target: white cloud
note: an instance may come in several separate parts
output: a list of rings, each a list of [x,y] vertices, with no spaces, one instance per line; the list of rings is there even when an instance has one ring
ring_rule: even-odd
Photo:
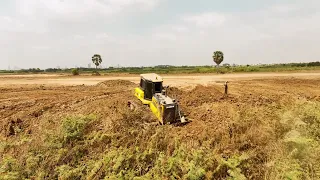
[[[271,8],[272,11],[276,13],[289,13],[294,11],[298,9],[298,7],[292,4],[282,4],[280,5],[276,5],[272,7]]]
[[[307,8],[296,4],[285,5],[287,4],[277,5],[267,7],[259,11],[231,13],[220,14],[215,12],[206,12],[186,15],[182,18],[184,22],[180,22],[175,26],[179,27],[186,27],[189,33],[180,33],[178,28],[174,28],[173,24],[162,25],[153,29],[159,29],[157,36],[163,37],[158,48],[172,47],[172,50],[166,53],[169,59],[178,59],[187,64],[211,64],[210,54],[215,50],[221,50],[225,52],[226,56],[226,61],[230,63],[245,64],[305,61],[316,61],[320,59],[320,52],[315,49],[320,41],[320,24],[316,22],[320,21],[320,13],[304,10]],[[309,52],[307,56],[305,52]],[[183,28],[180,29],[185,32]]]
[[[41,50],[39,51],[46,50],[50,50],[50,47],[48,46],[34,46],[30,48],[36,51]]]
[[[98,14],[103,15],[109,15],[120,12],[127,8],[134,8],[138,9],[153,8],[158,2],[158,0],[26,0],[17,0],[16,3],[17,11],[24,15],[33,16],[41,14],[47,17],[57,16],[57,17],[61,16],[64,18],[83,18],[89,16]]]
[[[107,39],[111,37],[106,33],[99,33],[101,34],[98,34],[97,33],[96,38],[101,39]]]
[[[77,34],[73,35],[73,38],[77,40],[77,39],[81,39],[80,40],[85,38],[85,36]]]
[[[292,4],[273,4],[262,9],[246,12],[212,12],[208,11],[195,13],[185,12],[173,15],[168,19],[162,18],[161,13],[165,13],[162,8],[156,9],[159,2],[164,0],[59,0],[18,0],[17,14],[10,16],[9,14],[0,17],[0,53],[3,59],[10,59],[10,66],[17,65],[31,67],[48,67],[81,65],[86,66],[93,53],[100,53],[106,60],[103,65],[143,66],[159,64],[212,64],[211,53],[215,50],[221,50],[225,52],[226,62],[240,64],[299,61],[320,60],[320,53],[316,48],[320,39],[320,15],[319,10],[320,4],[318,0],[307,0],[308,3],[303,2]],[[1,60],[0,67],[5,69],[9,64],[4,64]],[[152,19],[152,28],[151,26],[146,19]],[[155,13],[147,10],[155,10]]]
[[[13,18],[8,16],[0,16],[0,31],[15,31],[19,30],[24,29],[24,24],[16,19]]]
[[[117,21],[116,16],[123,16],[126,14],[142,12],[153,9],[162,0],[15,0],[15,19],[18,21],[23,22],[24,28],[16,26],[14,28],[18,31],[46,32],[54,30],[67,34],[74,31],[91,31],[96,26],[101,26],[101,24],[110,24]]]
[[[214,12],[207,12],[203,13],[194,15],[189,15],[185,17],[183,17],[183,20],[187,22],[192,23],[200,27],[201,27],[219,26],[226,22],[227,19],[225,15],[223,14],[218,13]]]
[[[153,9],[162,0],[14,0],[14,5],[13,16],[7,16],[4,18],[0,18],[0,31],[6,30],[12,32],[21,32],[44,33],[53,33],[57,35],[64,36],[68,35],[71,36],[78,35],[77,40],[81,36],[87,35],[88,32],[99,34],[102,31],[108,31],[107,27],[119,21],[119,17],[130,16],[131,13],[146,12],[144,11]]]
[[[156,6],[159,1],[160,0],[106,0],[106,3],[109,4],[110,7],[126,7],[136,5],[138,5],[145,8],[152,8]]]
[[[157,33],[153,33],[152,36],[155,40],[166,40],[173,41],[177,40],[177,38],[175,34],[174,33],[158,32]]]
[[[173,27],[172,25],[172,30],[179,33],[185,33],[189,31],[189,30],[186,26],[180,25],[174,25]]]

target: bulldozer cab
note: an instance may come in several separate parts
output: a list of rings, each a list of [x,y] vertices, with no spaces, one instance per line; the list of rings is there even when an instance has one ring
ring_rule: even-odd
[[[154,94],[157,93],[161,93],[163,88],[163,81],[161,77],[156,74],[152,73],[148,74],[142,74],[141,77],[140,83],[140,87],[144,92],[144,99],[149,100],[151,100]]]

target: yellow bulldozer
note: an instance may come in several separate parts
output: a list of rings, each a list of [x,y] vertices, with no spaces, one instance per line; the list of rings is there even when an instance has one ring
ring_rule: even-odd
[[[153,73],[146,74],[141,74],[140,77],[141,77],[140,82],[140,86],[135,88],[135,95],[144,105],[148,105],[153,114],[157,117],[161,125],[178,123],[180,124],[184,124],[188,122],[186,118],[183,116],[178,103],[176,100],[172,98],[167,95],[166,89],[163,85],[163,78],[157,74]]]

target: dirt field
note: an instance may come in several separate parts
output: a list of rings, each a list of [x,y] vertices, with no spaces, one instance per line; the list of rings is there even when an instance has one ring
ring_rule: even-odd
[[[320,73],[301,73],[291,74],[283,73],[271,74],[239,74],[195,76],[164,76],[165,84],[171,86],[168,93],[178,97],[183,110],[192,121],[188,125],[181,127],[166,126],[163,130],[168,138],[178,138],[190,148],[195,149],[206,145],[202,143],[210,141],[210,147],[217,153],[227,157],[244,152],[255,152],[251,161],[252,169],[241,168],[243,174],[254,179],[263,179],[267,175],[277,178],[267,167],[270,159],[280,158],[274,156],[273,143],[278,142],[277,138],[283,138],[284,135],[277,134],[277,121],[279,114],[295,107],[301,102],[320,103]],[[18,143],[2,149],[0,159],[9,154],[20,162],[24,162],[26,158],[21,153],[28,154],[32,149],[45,141],[44,133],[53,132],[59,127],[63,118],[74,115],[81,115],[95,114],[99,120],[100,124],[95,126],[95,132],[105,133],[116,127],[111,124],[117,121],[122,122],[126,116],[122,113],[130,113],[127,107],[127,101],[135,99],[133,95],[133,89],[137,84],[139,77],[128,76],[124,77],[91,77],[23,76],[16,77],[8,76],[0,76],[0,141],[5,142],[20,142],[27,137],[31,140],[26,143]],[[132,128],[127,126],[117,129],[127,136],[120,136],[117,142],[128,148],[135,146],[140,147],[147,147],[151,136],[144,134],[131,134]],[[126,123],[136,126],[134,130],[144,129],[141,133],[146,133],[144,127],[136,124],[148,123],[157,121],[147,109],[143,113],[146,117],[138,117],[137,121]],[[108,143],[102,143],[105,148],[91,148],[86,156],[82,157],[81,162],[92,156],[96,157],[92,153],[103,153]],[[212,171],[205,177],[227,178],[228,172]],[[223,97],[223,83],[227,79],[229,83],[229,97]],[[169,156],[173,147],[169,143],[161,150]],[[55,166],[59,166],[63,164],[60,160]],[[159,128],[157,127],[151,132],[156,133]],[[126,131],[126,127],[130,129],[130,133]],[[69,162],[68,166],[74,167]],[[245,121],[245,117],[251,120]],[[107,170],[103,173],[108,174]]]
[[[0,75],[0,86],[5,86],[19,84],[26,84],[59,85],[94,85],[100,82],[110,80],[114,80],[118,79],[131,81],[135,83],[139,83],[139,75],[108,75],[99,77],[89,76],[81,76],[77,77],[54,74],[50,75],[44,74],[37,75]],[[166,84],[172,86],[177,86],[204,85],[215,83],[228,80],[228,81],[247,80],[258,79],[287,77],[304,78],[320,78],[320,72],[314,71],[315,72],[297,73],[245,73],[217,75],[215,74],[201,75],[197,74],[183,75],[163,75]]]
[[[42,117],[43,115],[50,116],[54,115],[60,117],[64,115],[71,114],[108,113],[111,107],[121,110],[126,107],[126,101],[135,99],[132,92],[140,78],[136,77],[101,77],[97,78],[87,77],[83,77],[77,78],[67,77],[44,79],[40,76],[34,76],[30,79],[23,77],[2,77],[0,85],[0,117],[2,120],[0,123],[3,127],[13,119],[23,119],[23,125],[29,127]],[[297,74],[251,74],[216,76],[165,76],[165,85],[169,85],[173,87],[172,95],[178,95],[186,112],[192,114],[191,118],[196,120],[190,126],[203,123],[200,117],[204,116],[208,116],[207,111],[191,111],[193,109],[220,103],[244,104],[249,103],[267,105],[278,102],[285,99],[300,98],[304,98],[308,100],[319,100],[320,96],[320,74],[299,73]],[[224,88],[223,83],[225,80],[229,80],[229,98],[225,99],[223,97]],[[174,87],[183,87],[184,90],[178,90]],[[5,128],[1,128],[2,133],[5,134]],[[105,84],[100,82],[107,80]],[[61,86],[66,84],[71,86]],[[270,78],[271,75],[275,77]]]

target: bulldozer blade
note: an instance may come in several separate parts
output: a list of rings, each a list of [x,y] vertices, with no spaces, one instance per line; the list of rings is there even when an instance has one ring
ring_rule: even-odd
[[[187,123],[187,121],[185,117],[184,116],[180,119],[181,123]]]
[[[176,119],[178,120],[174,123],[172,124],[175,126],[183,126],[191,122],[185,117],[183,115],[180,119]]]

